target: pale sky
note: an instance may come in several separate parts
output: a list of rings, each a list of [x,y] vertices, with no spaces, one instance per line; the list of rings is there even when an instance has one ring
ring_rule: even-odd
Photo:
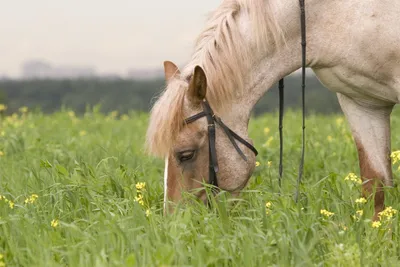
[[[221,0],[110,0],[0,0],[0,74],[6,74],[13,77],[20,75],[21,64],[26,60],[33,59],[45,60],[53,64],[58,65],[93,66],[99,73],[117,73],[123,75],[131,68],[160,68],[164,60],[170,60],[179,64],[183,64],[188,60],[193,47],[194,40],[202,28],[207,15],[220,4]]]

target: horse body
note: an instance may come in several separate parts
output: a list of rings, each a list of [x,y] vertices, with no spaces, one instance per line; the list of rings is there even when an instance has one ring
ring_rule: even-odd
[[[181,191],[197,188],[203,178],[208,176],[207,122],[203,118],[188,126],[181,126],[182,119],[192,116],[200,111],[199,101],[205,96],[219,115],[231,129],[251,142],[246,133],[251,111],[259,99],[280,79],[301,67],[301,37],[299,4],[297,0],[282,1],[278,0],[227,0],[217,9],[198,39],[193,57],[182,73],[171,62],[165,65],[166,77],[168,85],[164,93],[153,108],[148,132],[148,141],[157,154],[169,159],[165,174],[166,198],[177,202]],[[337,93],[340,105],[349,122],[358,151],[364,193],[367,198],[375,189],[375,219],[384,206],[384,196],[382,186],[392,186],[392,174],[390,158],[390,114],[394,105],[400,101],[400,29],[397,25],[400,12],[400,3],[395,1],[334,1],[306,0],[307,32],[307,64],[327,88]],[[243,145],[238,144],[250,161],[244,163],[227,139],[218,128],[216,147],[220,169],[218,175],[218,184],[223,189],[234,192],[243,188],[253,171],[255,158]],[[187,156],[187,151],[193,152],[189,161],[179,161]],[[205,69],[200,73],[192,73],[197,65]]]
[[[313,34],[308,39],[313,46],[311,62],[310,66],[323,84],[331,90],[348,96],[365,100],[376,104],[380,101],[383,106],[400,102],[400,27],[395,27],[399,17],[400,3],[391,1],[360,1],[356,2],[346,1],[332,1],[328,3],[321,1],[327,4],[315,22],[316,27],[312,27]]]

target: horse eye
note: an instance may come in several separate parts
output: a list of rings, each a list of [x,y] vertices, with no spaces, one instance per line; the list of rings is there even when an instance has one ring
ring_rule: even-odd
[[[178,152],[177,155],[179,161],[182,162],[190,160],[194,157],[195,151],[193,150],[190,150],[186,151]]]

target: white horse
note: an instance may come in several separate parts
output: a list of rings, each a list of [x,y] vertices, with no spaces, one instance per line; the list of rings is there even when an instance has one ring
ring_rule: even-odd
[[[207,99],[216,114],[235,132],[249,142],[247,131],[251,111],[256,103],[277,81],[301,67],[301,43],[300,10],[298,0],[225,0],[215,11],[198,37],[190,63],[181,71],[170,61],[164,63],[167,87],[152,109],[147,136],[147,144],[150,152],[165,159],[165,201],[179,201],[182,190],[198,189],[209,174],[209,153],[207,125],[206,118],[201,118],[188,125],[183,123],[186,118],[202,111],[202,100]],[[358,152],[364,194],[367,198],[373,194],[375,205],[375,220],[384,207],[383,186],[392,186],[390,130],[390,116],[393,106],[400,101],[400,2],[385,0],[344,1],[306,0],[307,50],[307,67],[311,68],[326,87],[337,93],[341,107],[350,125]],[[252,151],[243,145],[238,144],[248,159],[243,160],[219,126],[216,127],[216,147],[219,170],[217,176],[219,188],[235,193],[239,192],[246,184],[254,169],[255,157]],[[203,193],[198,196],[204,199]]]

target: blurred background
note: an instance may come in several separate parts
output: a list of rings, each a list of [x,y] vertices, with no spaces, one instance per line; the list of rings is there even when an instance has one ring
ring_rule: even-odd
[[[62,107],[68,107],[80,113],[95,105],[100,105],[100,111],[107,112],[115,110],[123,113],[133,110],[147,112],[164,85],[162,64],[164,60],[171,60],[182,68],[190,57],[195,39],[202,29],[208,14],[220,4],[220,0],[185,1],[181,0],[166,1],[158,0],[153,1],[125,0],[112,1],[96,0],[77,1],[23,0],[19,1],[4,1],[0,10],[0,55],[0,103],[8,106],[7,112],[11,113],[23,106],[49,113],[57,111]],[[307,80],[307,109],[311,112],[325,113],[340,112],[335,94],[324,88],[310,71]],[[285,104],[287,108],[298,109],[301,103],[300,76],[296,73],[286,79],[286,89]],[[276,111],[278,91],[275,85],[257,105],[254,110],[255,115]]]

